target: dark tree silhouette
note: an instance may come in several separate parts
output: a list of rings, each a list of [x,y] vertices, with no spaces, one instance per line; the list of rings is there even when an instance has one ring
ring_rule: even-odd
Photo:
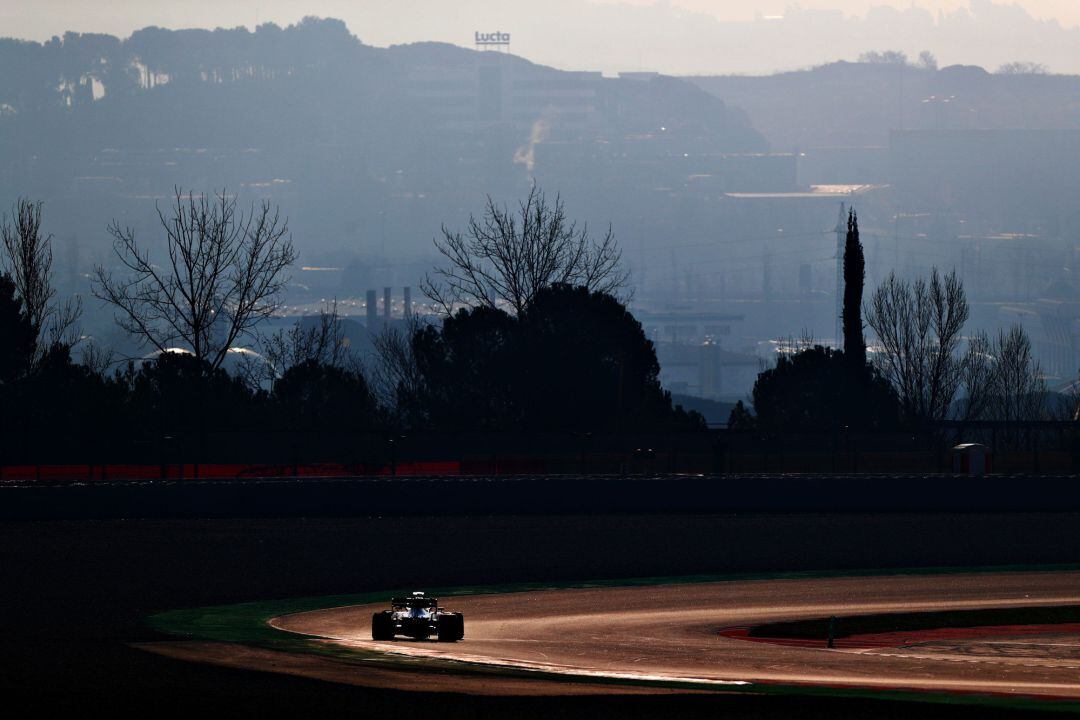
[[[23,310],[22,304],[18,297],[15,284],[7,274],[0,274],[0,387],[9,387],[29,372],[33,361],[35,338],[32,322]]]
[[[727,425],[730,430],[748,430],[753,429],[756,425],[756,419],[745,405],[742,400],[739,400],[730,412]]]
[[[339,430],[355,431],[377,427],[379,418],[373,396],[364,377],[360,372],[312,360],[307,360],[288,369],[274,385],[273,398],[279,418],[279,425],[297,430]]]
[[[4,254],[0,261],[0,268],[9,275],[16,288],[16,294],[32,327],[34,350],[33,361],[37,362],[57,344],[72,345],[77,339],[75,329],[81,313],[81,301],[77,298],[61,303],[56,300],[57,292],[52,283],[52,236],[42,231],[42,203],[20,198],[11,210],[10,218],[6,217],[0,223],[0,237]]]
[[[764,429],[782,432],[798,431],[817,432],[848,427],[862,431],[893,429],[898,425],[900,407],[895,393],[887,381],[868,366],[856,367],[840,352],[820,345],[790,356],[781,354],[775,367],[762,372],[755,383],[752,393],[757,425]]]
[[[253,397],[241,379],[232,377],[223,370],[213,368],[207,363],[187,353],[166,352],[136,368],[130,364],[119,380],[126,388],[128,412],[127,422],[134,428],[153,432],[205,430],[253,429],[258,426],[261,415],[255,410]]]
[[[660,388],[655,350],[637,321],[616,298],[579,287],[555,285],[539,291],[524,312],[516,317],[489,307],[463,310],[444,320],[441,328],[425,327],[414,337],[413,352],[421,378],[420,402],[433,426],[451,428],[570,430],[605,432],[630,429],[697,428],[704,424],[700,415],[672,407],[670,396]]]
[[[420,381],[416,405],[422,409],[419,421],[437,428],[453,428],[495,430],[519,427],[522,419],[514,394],[519,374],[525,371],[520,366],[515,319],[503,311],[487,307],[480,307],[470,310],[461,310],[453,316],[444,319],[441,328],[425,325],[413,338],[413,355]]]
[[[41,342],[38,329],[21,300],[17,282],[6,274],[0,274],[0,449],[5,445],[4,437],[17,437],[13,444],[21,449],[45,448],[52,454],[60,447],[79,441],[73,436],[85,434],[88,419],[92,418],[96,429],[112,428],[118,423],[123,396],[119,388],[88,367],[73,363],[70,356],[70,345],[61,341]],[[52,303],[42,311],[46,322],[53,322]],[[48,286],[50,272],[36,273]],[[51,297],[51,292],[45,292],[44,297]]]
[[[520,318],[522,349],[519,398],[523,407],[527,426],[546,429],[567,428],[582,430],[613,431],[631,429],[654,429],[677,424],[669,395],[662,390],[658,377],[660,369],[653,343],[647,338],[641,325],[623,304],[610,295],[565,285],[555,285],[540,292]],[[695,412],[694,424],[702,421]]]
[[[853,208],[849,213],[843,263],[844,279],[843,316],[844,355],[854,367],[861,368],[866,364],[866,349],[861,312],[865,271],[865,261],[863,249],[860,241],[857,216]]]
[[[130,431],[131,427],[123,422],[124,387],[103,377],[86,366],[72,362],[69,346],[61,343],[52,344],[37,362],[31,372],[18,384],[13,405],[17,410],[11,414],[20,424],[16,429],[37,431],[31,441],[47,446],[51,443],[67,444],[73,441],[78,445],[79,439],[65,436],[112,430]]]

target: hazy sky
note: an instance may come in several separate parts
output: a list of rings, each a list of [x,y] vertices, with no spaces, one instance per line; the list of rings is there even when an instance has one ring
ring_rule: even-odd
[[[968,0],[875,0],[739,0],[671,0],[672,5],[714,15],[723,19],[740,20],[751,19],[757,14],[782,14],[788,6],[797,5],[806,9],[838,9],[853,15],[864,15],[870,7],[887,5],[902,9],[913,6],[927,9],[935,13],[939,10],[949,11],[969,6]],[[1042,19],[1056,19],[1064,25],[1080,25],[1080,0],[1020,0],[1013,2],[1004,0],[1004,4],[1015,4],[1021,6],[1033,16]],[[644,5],[655,4],[655,0],[594,0],[598,2]]]
[[[513,32],[515,54],[564,69],[619,70],[658,70],[669,73],[734,72],[768,72],[838,59],[853,59],[859,51],[883,49],[893,40],[887,31],[865,40],[875,47],[818,44],[808,51],[792,48],[771,67],[763,64],[761,47],[731,48],[725,57],[710,26],[712,18],[725,21],[780,15],[789,7],[839,10],[850,16],[864,16],[873,6],[915,7],[936,13],[971,8],[975,14],[990,2],[1018,5],[1036,19],[1056,21],[1069,28],[1080,26],[1080,0],[875,0],[599,0],[392,0],[0,0],[0,35],[42,40],[69,30],[128,36],[133,30],[153,24],[168,28],[253,26],[270,21],[286,26],[307,15],[342,18],[365,43],[381,46],[432,39],[470,47],[474,29]],[[943,62],[984,64],[1009,60],[1037,60],[1057,71],[1080,72],[1080,58],[1061,37],[1051,38],[1057,50],[1040,51],[1048,43],[1046,33],[1027,27],[1015,43],[1007,30],[994,37],[922,43],[926,30],[917,28],[897,36],[895,48],[916,54],[923,49],[934,50]],[[998,45],[999,55],[991,55],[983,45]]]

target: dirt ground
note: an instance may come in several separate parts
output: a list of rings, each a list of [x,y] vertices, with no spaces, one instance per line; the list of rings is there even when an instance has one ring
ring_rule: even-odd
[[[39,712],[137,712],[154,716],[227,715],[234,717],[276,716],[287,713],[346,712],[355,717],[396,716],[411,712],[437,713],[439,717],[652,717],[674,713],[682,717],[715,717],[719,709],[728,717],[911,717],[910,704],[854,699],[725,696],[485,697],[353,687],[307,679],[184,662],[139,650],[130,644],[163,640],[141,624],[145,615],[166,609],[261,599],[358,592],[397,587],[578,580],[684,574],[887,567],[1080,563],[1080,516],[1066,514],[956,515],[894,515],[702,516],[590,516],[57,522],[0,523],[0,691],[10,707],[30,707]],[[1008,711],[920,706],[919,716],[979,717],[1012,716]]]

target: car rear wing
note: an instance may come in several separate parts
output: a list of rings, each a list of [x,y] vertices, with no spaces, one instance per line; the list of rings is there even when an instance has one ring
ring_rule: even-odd
[[[417,607],[434,607],[438,605],[438,599],[431,597],[396,597],[391,600],[392,606]]]

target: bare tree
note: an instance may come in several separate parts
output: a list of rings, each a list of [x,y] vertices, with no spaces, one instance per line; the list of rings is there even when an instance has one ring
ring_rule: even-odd
[[[1009,422],[1022,422],[1046,419],[1048,396],[1039,361],[1033,357],[1030,339],[1021,326],[1015,324],[1008,331],[1000,330],[993,342],[992,351],[994,365],[991,377],[988,410],[991,419]]]
[[[96,281],[92,290],[96,297],[116,307],[118,324],[146,344],[161,351],[180,343],[213,368],[221,367],[229,348],[243,338],[251,338],[257,325],[278,309],[288,269],[296,257],[285,220],[266,200],[245,213],[237,211],[236,200],[223,191],[213,197],[185,195],[177,188],[169,217],[158,207],[158,218],[165,233],[167,257],[163,265],[154,262],[145,246],[141,246],[133,230],[114,221],[109,228],[117,258],[130,275],[117,279],[101,265],[95,268]]]
[[[961,372],[961,391],[963,395],[959,408],[959,419],[964,422],[985,419],[988,413],[995,368],[992,343],[985,331],[978,331],[968,339],[968,347],[962,361]]]
[[[970,314],[962,284],[953,272],[943,277],[934,269],[928,283],[921,278],[911,282],[899,279],[892,273],[875,292],[867,310],[868,324],[874,329],[881,347],[874,360],[897,391],[907,416],[934,422],[956,417],[962,420],[995,420],[1015,422],[1046,418],[1048,397],[1039,362],[1033,356],[1030,339],[1019,325],[1000,332],[993,338],[981,331],[968,338],[966,352],[960,353],[961,333]]]
[[[962,283],[954,272],[942,277],[935,268],[928,282],[921,278],[909,282],[891,274],[875,291],[866,310],[867,323],[876,333],[881,349],[874,359],[882,373],[894,385],[906,416],[931,421],[947,419],[965,379],[965,360],[958,353],[962,331],[970,313]]]
[[[337,301],[333,300],[321,308],[316,322],[305,324],[299,319],[287,330],[283,328],[268,336],[260,336],[258,343],[262,360],[245,354],[241,361],[240,373],[247,383],[254,389],[269,385],[291,368],[309,362],[338,367],[342,367],[351,363],[352,359],[337,308]]]
[[[1023,429],[1018,423],[1049,419],[1051,412],[1048,393],[1039,362],[1033,356],[1030,339],[1021,326],[1015,325],[1006,331],[1001,330],[992,338],[984,332],[979,332],[969,340],[969,350],[965,359],[966,393],[961,420],[992,420],[1006,423],[1003,433],[998,433],[996,439],[997,445],[1016,448],[1021,445]],[[1026,428],[1029,441],[1033,436],[1030,428]]]
[[[52,283],[52,234],[43,234],[41,228],[43,203],[20,198],[0,224],[0,236],[5,254],[0,266],[15,282],[17,295],[31,324],[35,345],[33,359],[35,363],[55,344],[73,345],[78,340],[76,327],[81,314],[81,300],[77,297],[58,304],[56,297],[57,293]]]
[[[317,321],[305,327],[301,321],[297,321],[289,330],[279,330],[271,336],[261,338],[260,346],[264,356],[278,372],[282,372],[294,366],[312,361],[327,365],[337,366],[342,364],[347,352],[344,333],[337,307],[337,301],[333,300],[320,309]]]
[[[447,315],[459,307],[501,307],[520,314],[540,290],[557,283],[583,286],[593,291],[616,294],[625,289],[630,275],[621,266],[621,254],[611,229],[598,241],[590,237],[587,228],[568,220],[559,196],[550,205],[543,192],[534,187],[515,211],[499,206],[489,197],[482,218],[470,217],[466,234],[450,232],[444,225],[441,238],[434,240],[437,251],[449,262],[426,277],[421,286],[424,293]]]
[[[413,354],[413,339],[423,323],[417,316],[411,316],[402,327],[388,325],[373,338],[375,353],[375,362],[371,373],[372,387],[380,404],[385,408],[400,422],[406,422],[417,403],[423,379]]]
[[[117,363],[116,354],[111,348],[103,348],[91,339],[82,344],[80,363],[99,376],[105,377]]]

